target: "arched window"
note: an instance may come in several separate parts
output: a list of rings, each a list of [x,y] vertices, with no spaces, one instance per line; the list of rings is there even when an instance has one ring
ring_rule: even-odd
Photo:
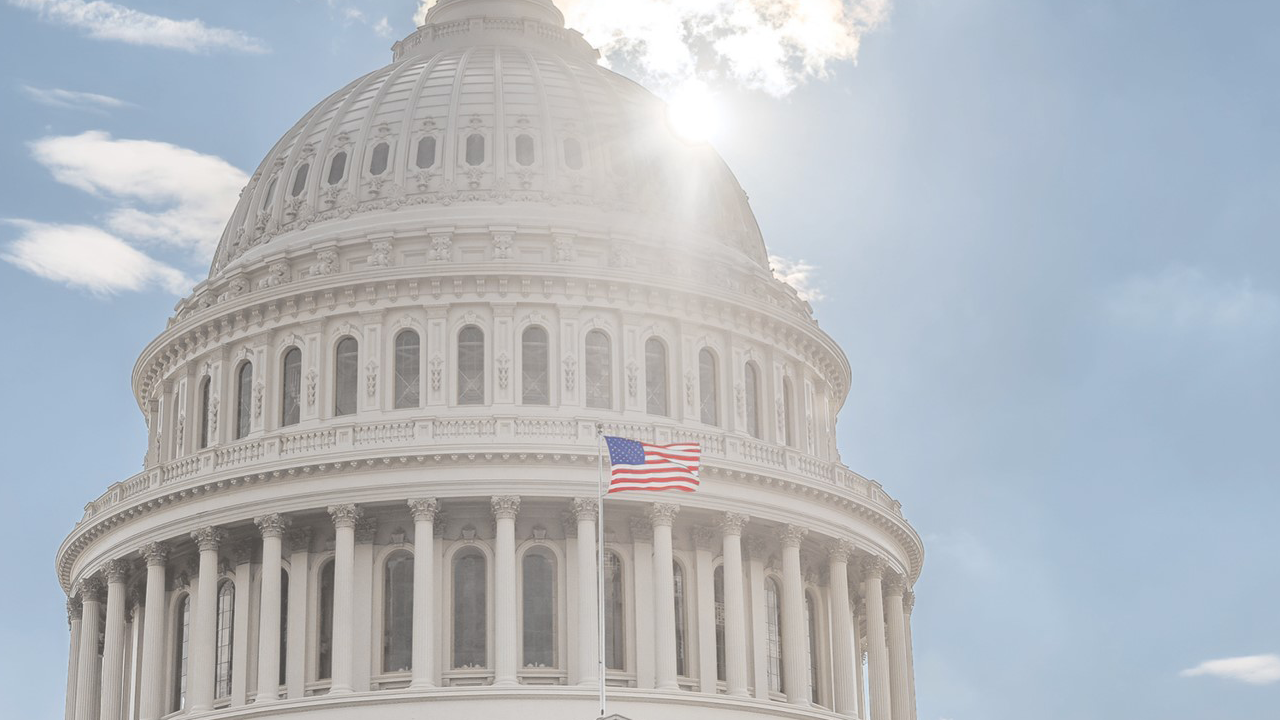
[[[416,154],[415,163],[418,168],[425,169],[432,167],[435,163],[436,151],[436,137],[428,135],[419,139],[416,148]]]
[[[330,186],[338,184],[344,178],[347,159],[347,153],[344,151],[340,151],[333,156],[328,173],[327,182]]]
[[[334,561],[330,560],[322,567],[319,577],[319,619],[317,650],[317,680],[332,679],[333,641],[335,569]]]
[[[200,403],[199,407],[200,415],[200,431],[198,437],[198,449],[207,449],[211,443],[210,405],[211,401],[211,378],[207,376],[202,379],[199,387]]]
[[[419,407],[420,403],[421,366],[420,361],[420,338],[417,332],[410,330],[404,330],[395,337],[395,368],[394,407],[398,409]]]
[[[268,185],[266,192],[264,194],[262,203],[260,209],[264,211],[271,207],[275,189],[279,178],[277,176],[272,178]]]
[[[813,594],[805,593],[805,620],[807,635],[809,666],[809,687],[810,701],[816,705],[819,701],[818,643],[817,624],[817,612]]]
[[[387,170],[389,157],[389,143],[383,142],[376,145],[373,150],[370,163],[370,173],[375,176],[381,175]]]
[[[296,424],[300,421],[302,365],[302,355],[300,349],[293,347],[286,351],[283,358],[282,367],[281,426],[288,426]]]
[[[485,557],[478,552],[472,551],[457,558],[454,563],[453,576],[453,668],[483,668],[487,666],[487,608],[486,587],[487,577]]]
[[[246,437],[251,429],[253,368],[251,362],[243,362],[240,367],[237,376],[237,398],[236,413],[235,436],[237,440]]]
[[[175,712],[183,710],[185,706],[189,654],[190,630],[191,598],[189,594],[185,594],[178,602],[174,628],[174,648],[170,711]]]
[[[625,602],[621,559],[615,553],[606,550],[602,570],[604,577],[605,637],[605,669],[618,670],[625,670]]]
[[[673,565],[673,590],[675,617],[676,656],[677,676],[688,676],[686,599],[685,578],[684,568],[676,561]]]
[[[666,345],[657,337],[651,337],[646,341],[645,348],[646,396],[646,407],[649,414],[660,415],[664,416],[668,415],[668,396],[667,381],[668,371]]]
[[[700,418],[703,423],[710,425],[719,425],[718,408],[718,376],[715,357],[709,348],[703,348],[699,353]]]
[[[582,149],[580,141],[575,138],[565,138],[563,145],[563,150],[565,165],[572,170],[580,170],[583,166],[583,158]]]
[[[533,138],[529,135],[525,134],[521,134],[516,137],[515,147],[517,163],[522,166],[532,166],[535,160],[535,147]]]
[[[457,401],[459,405],[482,405],[485,400],[484,375],[484,333],[478,326],[468,325],[460,330],[458,336],[458,378]]]
[[[744,368],[744,400],[747,430],[751,436],[757,439],[761,438],[759,408],[759,379],[756,365],[752,362],[747,362]]]
[[[547,331],[539,326],[530,326],[522,332],[521,362],[522,366],[522,400],[524,404],[535,405],[550,405],[549,344]]]
[[[287,643],[289,582],[287,570],[281,569],[280,627],[279,648],[279,664],[278,681],[279,685],[286,685],[287,654],[288,648]]]
[[[355,414],[357,407],[358,385],[358,343],[354,337],[346,336],[338,342],[335,352],[335,373],[334,416],[343,416]]]
[[[716,566],[713,575],[713,597],[715,617],[715,646],[717,679],[724,682],[727,678],[725,619],[725,599],[724,566]]]
[[[474,133],[468,136],[466,140],[465,151],[465,159],[467,165],[474,166],[478,166],[484,163],[485,155],[485,138],[482,134]]]
[[[780,593],[776,582],[771,578],[766,578],[765,584],[767,644],[767,675],[770,692],[783,692],[783,677],[782,654]]]
[[[788,447],[794,447],[793,416],[793,392],[790,378],[784,376],[782,385],[783,389],[782,398],[782,419],[783,443]]]
[[[414,561],[412,555],[406,552],[397,552],[387,560],[384,571],[384,583],[383,632],[382,643],[383,651],[382,666],[383,672],[403,672],[411,669],[412,661]]]
[[[585,352],[586,356],[584,381],[587,407],[612,409],[612,361],[610,340],[607,334],[600,330],[593,330],[587,333],[585,343]]]
[[[293,185],[291,191],[291,197],[298,197],[304,191],[309,171],[309,163],[304,163],[298,169],[295,174]]]
[[[556,627],[555,560],[549,551],[544,548],[533,548],[525,554],[522,563],[523,614],[522,619],[523,667],[550,668],[556,666]]]
[[[218,588],[216,614],[215,692],[215,698],[229,697],[231,693],[232,677],[232,652],[235,594],[234,582],[225,581]]]

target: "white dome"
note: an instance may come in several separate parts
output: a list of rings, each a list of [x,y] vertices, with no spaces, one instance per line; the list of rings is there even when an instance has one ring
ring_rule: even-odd
[[[335,228],[328,222],[374,212],[382,225],[447,225],[462,218],[482,216],[511,223],[576,226],[607,234],[622,231],[637,242],[681,243],[686,248],[728,248],[766,268],[767,253],[744,193],[720,158],[706,146],[688,144],[669,131],[662,102],[635,83],[596,64],[598,55],[577,32],[564,29],[561,14],[546,0],[445,0],[429,10],[426,24],[394,47],[394,62],[352,82],[310,110],[270,151],[246,188],[217,249],[210,276],[279,251],[324,240]]]

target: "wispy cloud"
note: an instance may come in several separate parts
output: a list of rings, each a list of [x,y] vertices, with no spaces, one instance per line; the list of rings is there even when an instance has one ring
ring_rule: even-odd
[[[817,302],[823,299],[824,295],[816,284],[815,277],[816,268],[803,260],[793,261],[777,255],[770,255],[769,260],[772,271],[775,277],[791,286],[802,300],[809,302]]]
[[[328,0],[328,4],[331,10],[339,13],[347,25],[353,22],[369,27],[376,34],[381,37],[387,38],[392,36],[393,32],[387,17],[383,16],[376,21],[371,19],[361,10],[354,6],[348,5],[342,0]]]
[[[81,30],[96,39],[111,40],[137,45],[182,50],[195,53],[222,50],[253,53],[267,52],[267,47],[261,40],[239,31],[209,26],[199,19],[177,20],[143,12],[102,0],[9,0],[11,5],[39,12],[44,19]]]
[[[193,284],[182,272],[141,252],[122,240],[96,227],[81,225],[48,224],[23,220],[6,220],[21,231],[20,237],[0,252],[0,258],[38,276],[100,294],[110,294],[122,291],[134,291],[156,286],[176,294],[186,293]]]
[[[27,85],[20,85],[21,90],[34,101],[48,106],[69,109],[101,113],[109,110],[133,106],[132,104],[114,97],[94,93],[74,91],[57,88],[39,88]]]
[[[1107,300],[1108,310],[1114,318],[1125,323],[1155,329],[1180,330],[1250,328],[1273,327],[1280,319],[1280,296],[1255,287],[1248,277],[1228,280],[1213,278],[1196,268],[1175,265],[1156,274],[1133,277],[1112,289]]]
[[[889,14],[890,0],[628,0],[557,0],[569,26],[580,31],[612,61],[631,63],[655,89],[678,87],[693,79],[727,82],[782,97],[808,80],[825,77],[832,63],[856,61],[863,35],[885,23]],[[433,0],[421,0],[418,16],[419,21]]]
[[[1280,655],[1272,654],[1257,655],[1209,660],[1179,673],[1183,677],[1212,676],[1257,685],[1266,685],[1280,682]]]
[[[171,245],[189,250],[193,257],[203,261],[210,257],[248,176],[220,158],[167,143],[144,140],[115,139],[103,131],[89,131],[79,135],[47,137],[30,144],[35,159],[51,171],[57,181],[120,203],[107,214],[107,225],[114,233],[146,242]]]

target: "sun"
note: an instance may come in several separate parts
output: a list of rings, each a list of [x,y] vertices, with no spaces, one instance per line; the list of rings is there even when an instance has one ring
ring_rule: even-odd
[[[688,143],[706,143],[713,139],[720,129],[721,119],[720,107],[714,94],[703,81],[691,80],[684,83],[667,97],[667,121],[673,132]]]

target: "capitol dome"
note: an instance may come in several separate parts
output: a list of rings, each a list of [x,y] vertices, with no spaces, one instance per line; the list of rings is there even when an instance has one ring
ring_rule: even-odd
[[[56,555],[71,627],[67,720],[195,718],[399,719],[470,716],[540,720],[596,716],[601,667],[610,710],[632,719],[727,720],[755,717],[915,720],[910,616],[923,544],[885,488],[845,467],[836,446],[836,418],[851,384],[850,363],[792,288],[772,277],[762,237],[740,185],[709,146],[682,141],[667,125],[663,104],[643,88],[597,64],[598,55],[548,0],[439,0],[413,35],[395,44],[393,61],[324,99],[281,138],[250,179],[220,241],[209,276],[178,304],[165,330],[141,352],[132,385],[149,430],[143,470],[93,499]],[[698,443],[703,451],[696,493],[620,493],[597,509],[601,433],[655,444]]]

